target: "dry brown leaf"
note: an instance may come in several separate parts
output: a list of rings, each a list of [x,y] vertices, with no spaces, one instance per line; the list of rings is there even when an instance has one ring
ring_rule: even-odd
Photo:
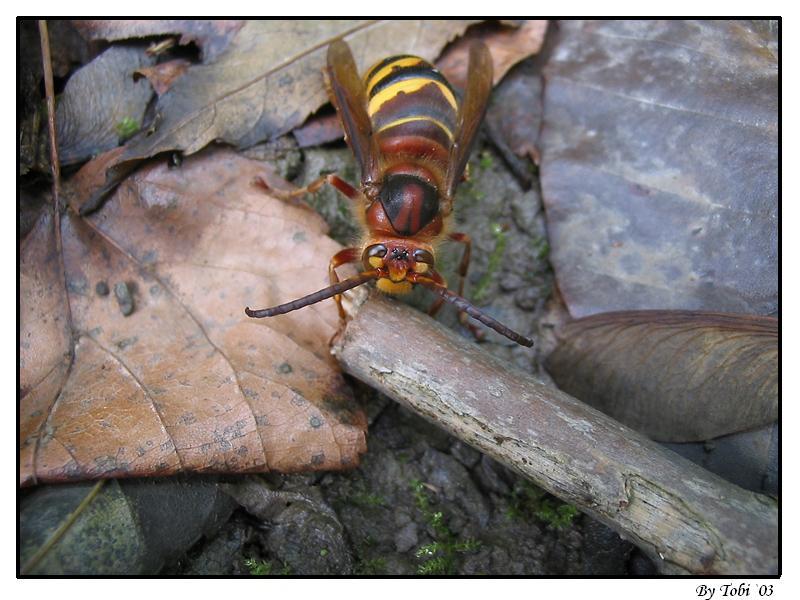
[[[20,360],[19,368],[20,386],[19,416],[20,420],[20,482],[32,482],[36,437],[44,430],[49,409],[66,380],[71,362],[71,336],[66,293],[62,281],[51,214],[46,210],[22,244],[20,252]]]
[[[361,70],[389,55],[408,52],[410,44],[416,54],[432,60],[446,43],[461,33],[474,21],[462,20],[418,21],[318,21],[248,21],[238,33],[225,53],[213,64],[194,66],[158,99],[155,109],[159,117],[152,128],[132,139],[126,146],[121,165],[111,169],[107,186],[99,194],[113,188],[121,180],[116,170],[163,152],[178,150],[188,155],[198,151],[214,140],[244,148],[277,137],[300,125],[308,116],[328,101],[322,75],[328,45],[336,39],[345,39],[350,45]]]
[[[321,116],[315,116],[311,118],[302,126],[294,130],[292,133],[297,141],[300,148],[315,146],[334,141],[342,138],[344,134],[338,115],[334,113]]]
[[[547,20],[527,20],[521,22],[518,27],[504,26],[494,23],[486,23],[471,27],[465,35],[450,45],[437,61],[436,65],[453,85],[463,89],[466,82],[469,48],[474,41],[481,40],[487,45],[492,56],[494,85],[498,83],[512,66],[523,59],[538,52],[542,45],[547,27]]]
[[[701,441],[770,424],[778,418],[778,321],[769,317],[688,311],[654,311],[604,313],[570,322],[559,333],[561,343],[547,360],[547,368],[562,389],[631,427],[659,441],[672,442]]]
[[[175,81],[184,74],[191,64],[188,60],[182,59],[176,59],[158,64],[152,67],[147,67],[136,70],[136,73],[147,78],[157,95],[161,96],[168,91]]]
[[[529,157],[535,164],[539,165],[539,152],[536,145],[542,120],[542,79],[539,74],[530,70],[513,72],[495,89],[489,109],[486,113],[487,132],[507,160],[511,155],[519,157]]]
[[[72,23],[86,40],[106,40],[110,41],[173,34],[181,34],[179,44],[184,45],[195,41],[202,50],[204,62],[211,62],[226,50],[232,39],[245,23],[240,20],[77,20]]]
[[[179,169],[160,164],[146,167],[123,183],[101,212],[85,219],[68,212],[61,221],[67,294],[58,274],[58,260],[50,218],[45,216],[24,242],[21,250],[20,483],[75,479],[169,474],[179,471],[220,472],[321,470],[354,467],[365,448],[365,422],[326,347],[338,324],[335,307],[329,302],[271,320],[249,320],[243,313],[245,305],[271,305],[315,290],[327,284],[327,262],[339,245],[323,235],[326,226],[314,212],[272,199],[252,181],[269,177],[262,165],[225,151],[213,151],[188,159]],[[71,330],[65,298],[71,306]]]

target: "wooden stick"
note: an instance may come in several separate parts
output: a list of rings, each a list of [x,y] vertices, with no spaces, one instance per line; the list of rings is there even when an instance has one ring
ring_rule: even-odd
[[[373,292],[365,303],[351,305],[352,318],[331,348],[343,369],[471,445],[513,469],[555,495],[611,527],[644,550],[665,573],[761,575],[778,574],[778,511],[775,499],[737,487],[686,460],[570,396],[491,356],[475,343],[443,327],[420,312]]]

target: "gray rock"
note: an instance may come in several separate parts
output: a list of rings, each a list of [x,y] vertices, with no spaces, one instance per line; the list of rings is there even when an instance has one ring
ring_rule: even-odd
[[[385,574],[390,575],[412,575],[416,574],[416,566],[408,559],[401,555],[390,555],[383,558],[385,566]]]
[[[266,540],[270,553],[289,566],[293,574],[350,574],[352,570],[352,561],[349,549],[344,537],[344,531],[340,522],[325,512],[316,510],[310,505],[298,502],[291,505],[279,515]]]
[[[227,575],[236,574],[233,557],[242,553],[248,538],[247,527],[239,522],[235,522],[203,546],[199,554],[195,557],[191,558],[185,567],[183,573],[187,575]]]
[[[481,453],[470,446],[459,440],[456,440],[450,448],[450,453],[466,467],[471,470],[478,462],[481,458]]]
[[[502,495],[506,495],[510,493],[511,489],[504,478],[504,469],[501,465],[488,456],[485,455],[481,457],[480,462],[474,470],[474,474],[481,487],[487,491],[496,493]]]
[[[490,510],[488,502],[476,487],[465,467],[453,457],[429,448],[425,453],[422,460],[422,467],[426,475],[426,482],[438,489],[441,497],[448,502],[462,509],[470,519],[476,519],[481,526],[485,526],[488,522],[490,517]]]
[[[395,516],[394,520],[397,527],[403,527],[412,521],[411,516],[405,511],[402,510],[395,513]]]
[[[634,547],[631,543],[624,540],[614,531],[597,521],[587,520],[583,528],[583,573],[589,575],[625,575],[627,571],[627,565],[630,554]]]
[[[395,547],[398,553],[404,553],[415,547],[418,543],[417,525],[413,522],[409,522],[395,533]]]
[[[491,558],[492,552],[491,548],[486,547],[474,554],[468,556],[464,559],[461,572],[465,575],[485,575],[495,573],[492,567],[492,562]]]

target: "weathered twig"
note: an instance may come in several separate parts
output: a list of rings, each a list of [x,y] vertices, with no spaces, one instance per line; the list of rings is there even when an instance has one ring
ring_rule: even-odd
[[[51,167],[53,179],[53,192],[56,216],[59,212],[60,178],[60,167],[58,157],[58,149],[55,118],[55,97],[51,56],[50,52],[49,35],[46,19],[38,21],[43,65],[43,75],[45,87],[48,122],[49,144]]]
[[[364,303],[351,309],[355,314],[332,348],[344,370],[383,392],[464,441],[509,466],[557,496],[607,524],[646,551],[657,562],[662,572],[755,575],[778,573],[778,527],[777,502],[770,497],[746,491],[706,471],[577,400],[492,357],[479,346],[436,324],[424,314],[374,294]]]

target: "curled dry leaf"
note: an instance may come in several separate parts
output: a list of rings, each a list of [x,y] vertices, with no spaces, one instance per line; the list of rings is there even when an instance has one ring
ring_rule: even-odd
[[[308,116],[328,101],[322,74],[328,45],[336,39],[343,38],[348,41],[361,70],[387,55],[408,52],[409,40],[414,40],[414,49],[420,56],[432,60],[446,43],[463,32],[472,21],[337,21],[318,20],[314,21],[247,21],[232,41],[227,51],[212,64],[194,66],[158,99],[156,107],[157,118],[153,128],[131,140],[121,158],[122,163],[139,161],[163,152],[178,150],[189,156],[213,141],[221,141],[239,147],[248,147],[265,140],[277,137],[300,125]],[[98,193],[103,194],[120,181],[117,169],[124,168],[124,164],[111,170],[107,187]]]
[[[778,418],[778,321],[769,317],[686,311],[627,311],[595,315],[568,323],[559,334],[560,343],[545,365],[560,388],[629,426],[659,441],[670,442],[701,441],[770,424]]]
[[[471,27],[465,35],[451,44],[437,61],[436,65],[453,85],[463,89],[466,82],[468,63],[469,47],[476,40],[484,41],[492,55],[494,84],[501,80],[511,67],[521,60],[538,52],[542,46],[547,28],[547,20],[524,20],[514,26],[485,23]]]
[[[134,71],[154,64],[154,60],[141,48],[118,46],[108,49],[87,65],[76,72],[68,81],[63,94],[59,96],[56,116],[59,157],[62,164],[72,164],[83,161],[98,153],[117,147],[122,139],[142,126],[147,105],[153,95],[153,90],[146,80],[135,81]]]
[[[344,134],[341,123],[336,113],[311,117],[307,122],[300,127],[295,129],[292,133],[297,141],[300,148],[310,147],[342,139]]]
[[[212,62],[227,49],[232,39],[245,23],[240,20],[77,20],[72,23],[86,40],[105,40],[109,41],[174,34],[181,34],[180,44],[184,45],[195,41],[202,50],[204,62]]]
[[[365,422],[326,347],[339,322],[332,302],[271,320],[252,320],[244,316],[244,305],[271,305],[314,291],[327,283],[327,261],[339,246],[323,235],[324,223],[314,212],[271,199],[252,180],[268,177],[262,165],[219,150],[185,161],[180,169],[161,164],[142,169],[118,190],[101,212],[84,219],[67,212],[62,222],[66,293],[57,274],[59,261],[49,220],[44,217],[23,244],[20,285],[21,320],[20,483],[84,478],[168,474],[180,471],[227,472],[335,469],[355,466],[365,447]]]
[[[191,63],[184,59],[175,59],[149,67],[145,67],[137,70],[136,73],[147,78],[155,91],[159,96],[163,95],[173,84],[178,78],[184,74],[189,67]]]
[[[147,80],[135,81],[134,74],[135,70],[153,65],[154,60],[141,48],[119,46],[110,48],[76,71],[67,82],[64,92],[58,97],[56,116],[59,158],[62,165],[70,165],[84,161],[99,153],[117,147],[121,140],[142,126],[147,105],[153,95],[153,90]],[[40,145],[45,146],[47,137],[46,127],[30,127],[27,122],[21,126],[24,137],[38,136]],[[45,168],[49,162],[42,159],[29,159],[23,147],[22,161],[38,168]],[[46,115],[36,117],[37,123],[46,125]]]
[[[541,97],[542,85],[540,75],[527,71],[516,73],[497,87],[494,93],[492,104],[487,112],[487,120],[490,126],[496,130],[511,150],[518,156],[529,156],[538,160],[538,153],[536,146],[541,120]]]
[[[574,318],[614,310],[667,308],[769,314],[778,309],[778,57],[774,47],[778,33],[756,23],[733,21],[626,21],[562,23],[545,75],[544,115],[541,142],[541,180],[552,250],[550,256],[564,300]]]
[[[533,171],[526,158],[538,166],[539,158],[537,143],[541,122],[542,106],[541,97],[542,85],[540,73],[532,71],[528,64],[512,71],[495,89],[486,116],[486,128],[487,134],[516,176],[527,185],[533,181]]]

